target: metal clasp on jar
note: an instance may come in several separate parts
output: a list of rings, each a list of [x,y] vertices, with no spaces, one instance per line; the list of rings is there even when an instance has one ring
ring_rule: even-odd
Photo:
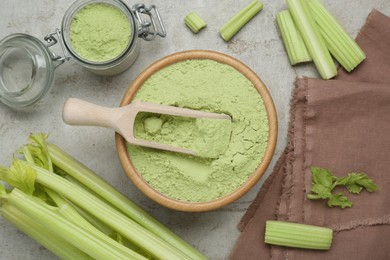
[[[63,56],[57,55],[54,52],[50,51],[51,56],[53,61],[57,62],[56,63],[56,67],[60,65],[65,62],[65,61],[70,59],[70,56],[64,45],[61,34],[61,30],[60,29],[56,29],[54,32],[50,33],[44,37],[45,44],[48,48],[54,45],[59,41],[63,52]],[[55,37],[56,35],[57,37],[57,38]]]
[[[157,8],[155,5],[151,5],[148,9],[144,4],[134,4],[132,9],[139,24],[138,32],[138,36],[142,38],[147,41],[153,40],[156,36],[165,37],[166,33],[165,28]],[[147,16],[149,20],[142,20],[141,15]]]

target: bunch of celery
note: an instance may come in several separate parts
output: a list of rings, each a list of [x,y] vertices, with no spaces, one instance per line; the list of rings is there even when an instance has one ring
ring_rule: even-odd
[[[46,143],[47,135],[42,134],[30,135],[30,142],[17,151],[9,168],[0,166],[0,178],[6,185],[0,184],[0,214],[14,225],[60,257],[66,259],[207,259],[202,254],[185,242],[163,225],[117,191],[89,169],[56,146]]]
[[[329,79],[335,77],[337,74],[336,66],[332,58],[332,55],[346,71],[350,72],[365,59],[365,54],[358,45],[346,32],[332,15],[319,0],[287,0],[288,10],[281,11],[277,16],[277,21],[290,62],[293,65],[302,62],[310,61],[312,59],[319,73],[323,79]]]

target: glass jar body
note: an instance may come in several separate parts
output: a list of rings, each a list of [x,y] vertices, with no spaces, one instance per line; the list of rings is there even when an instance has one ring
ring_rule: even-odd
[[[34,37],[26,34],[12,34],[4,38],[0,43],[0,101],[5,104],[11,107],[26,107],[36,102],[48,92],[54,81],[54,70],[60,63],[54,61],[48,49],[41,41]]]
[[[62,22],[61,32],[64,45],[70,56],[79,64],[95,74],[106,76],[110,76],[118,74],[126,70],[134,63],[138,56],[140,50],[140,46],[138,37],[136,20],[132,11],[120,0],[78,0],[69,7],[64,16]],[[71,38],[71,24],[76,14],[85,7],[91,4],[103,4],[110,5],[118,9],[126,16],[129,23],[131,31],[130,34],[130,38],[126,48],[117,56],[109,60],[103,61],[95,61],[89,60],[79,54],[73,46]]]

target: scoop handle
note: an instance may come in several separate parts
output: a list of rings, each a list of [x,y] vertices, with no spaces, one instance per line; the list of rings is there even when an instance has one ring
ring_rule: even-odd
[[[110,108],[101,106],[82,100],[75,98],[69,98],[64,104],[62,114],[62,118],[65,123],[71,125],[97,126],[115,129],[114,123],[120,114],[116,108]]]

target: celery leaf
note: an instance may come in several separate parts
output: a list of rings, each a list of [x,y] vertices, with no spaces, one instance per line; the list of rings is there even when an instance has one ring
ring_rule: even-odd
[[[311,167],[313,181],[315,184],[319,184],[329,189],[333,188],[332,187],[332,182],[333,180],[332,175],[330,171],[326,169],[317,167]]]
[[[37,166],[45,169],[51,171],[53,171],[53,167],[49,152],[48,151],[47,144],[46,142],[48,138],[48,134],[38,133],[39,134],[30,135],[29,138],[30,143],[26,145],[25,144],[25,149],[23,149],[26,159],[28,158],[26,157],[32,157],[33,161],[34,162],[30,161],[28,162],[32,163]]]
[[[332,194],[331,193],[330,189],[320,184],[313,184],[311,191],[315,193],[320,197],[318,198],[327,199],[325,198],[330,198]]]
[[[27,194],[32,195],[34,191],[35,187],[36,172],[28,164],[23,161],[19,160],[14,160],[11,165],[11,166],[6,172],[2,172],[1,176],[2,180],[6,182],[10,185],[19,189]]]
[[[356,194],[358,194],[365,188],[367,191],[372,192],[378,189],[378,186],[370,179],[366,173],[349,173],[346,177],[340,178],[335,181],[336,185],[345,185],[349,192]]]
[[[377,190],[378,188],[378,187],[367,175],[366,177],[361,179],[357,181],[357,184],[365,188],[368,192],[372,192]]]
[[[329,207],[338,206],[342,208],[349,207],[353,206],[352,205],[352,203],[344,194],[340,193],[336,193],[338,194],[332,194],[329,199],[327,203]]]

